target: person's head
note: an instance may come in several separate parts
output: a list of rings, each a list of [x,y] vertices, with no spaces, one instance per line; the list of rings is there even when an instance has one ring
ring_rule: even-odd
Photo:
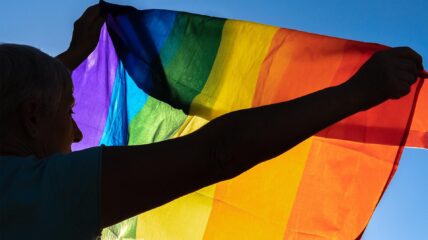
[[[72,117],[72,109],[74,102],[72,80],[69,72],[61,62],[30,46],[11,44],[0,44],[0,147],[3,153],[19,155],[35,155],[40,158],[56,153],[65,153],[71,151],[71,143],[81,141],[82,134]]]

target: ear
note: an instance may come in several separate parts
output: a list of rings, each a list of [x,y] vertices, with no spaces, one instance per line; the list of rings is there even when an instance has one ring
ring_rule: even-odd
[[[25,134],[30,137],[34,139],[38,137],[40,131],[41,121],[41,116],[42,116],[40,111],[41,107],[39,101],[33,98],[26,100],[20,107],[20,116],[22,121]]]

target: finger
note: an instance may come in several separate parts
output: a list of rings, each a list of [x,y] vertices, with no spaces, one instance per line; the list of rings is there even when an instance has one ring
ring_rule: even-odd
[[[397,87],[393,93],[392,92],[391,98],[396,99],[398,99],[408,94],[408,92],[409,94],[411,89],[409,84],[405,82],[398,82],[397,85]]]
[[[86,15],[91,14],[95,11],[96,11],[96,9],[98,6],[98,4],[93,4],[95,5],[90,6],[86,9],[85,10],[82,15],[82,17]]]
[[[98,17],[95,22],[94,25],[98,27],[102,26],[104,23],[106,19],[105,17]]]
[[[82,15],[94,13],[92,12],[96,12],[99,7],[99,4],[95,4],[90,6],[89,6]]]
[[[419,68],[422,69],[422,59],[421,55],[420,55],[412,49],[408,47],[396,47],[398,48],[393,48],[390,50],[390,54],[393,56],[399,57],[402,58],[406,58],[411,59],[416,62]]]
[[[100,11],[98,3],[87,8],[80,18],[80,19],[85,22],[91,23],[100,15]]]
[[[97,6],[97,8],[90,14],[94,14],[92,15],[91,16],[91,23],[93,23],[97,22],[101,19],[103,21],[104,21],[106,16],[105,15],[101,15],[101,11],[99,6]]]
[[[404,82],[405,82],[410,85],[414,84],[417,80],[417,73],[405,71],[399,71],[396,75],[399,81]]]
[[[93,26],[94,30],[98,32],[99,35],[99,31],[100,31],[103,24],[104,24],[105,20],[104,18],[97,18],[96,22],[94,22],[92,26]]]
[[[415,62],[406,58],[397,58],[393,60],[394,67],[399,68],[397,69],[408,71],[416,74],[420,72],[420,70]]]

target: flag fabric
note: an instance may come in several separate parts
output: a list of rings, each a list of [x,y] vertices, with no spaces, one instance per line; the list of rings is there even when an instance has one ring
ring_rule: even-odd
[[[237,110],[290,100],[347,81],[375,51],[388,48],[381,45],[348,40],[248,22],[163,10],[143,10],[102,3],[103,9],[109,13],[101,32],[97,48],[72,74],[76,101],[75,118],[84,135],[82,142],[73,145],[74,150],[100,145],[127,145],[148,144],[189,134],[218,116]],[[428,117],[428,88],[419,81],[408,95],[399,100],[390,100],[370,110],[358,113],[341,121],[314,135],[275,159],[263,163],[233,179],[206,187],[111,227],[103,230],[103,239],[354,239],[361,234],[367,224],[383,192],[395,171],[404,147],[428,148]]]

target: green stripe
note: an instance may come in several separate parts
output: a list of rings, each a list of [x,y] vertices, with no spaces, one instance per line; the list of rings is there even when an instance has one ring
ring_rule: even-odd
[[[119,223],[109,227],[102,230],[102,239],[108,240],[125,239],[135,239],[136,237],[137,217],[133,217]]]
[[[166,100],[174,106],[179,106],[179,110],[166,103],[158,100],[152,97],[148,98],[146,103],[129,125],[129,145],[147,144],[168,139],[179,129],[186,119],[193,99],[201,92],[208,78],[216,56],[220,44],[222,32],[225,20],[190,14],[180,13],[177,17],[174,27],[171,33],[160,52],[160,56],[163,67],[164,66],[166,79],[168,83],[170,92],[161,94],[172,98]]]
[[[186,119],[193,99],[201,92],[208,78],[220,44],[225,19],[215,18],[185,13],[179,13],[176,18],[174,27],[162,48],[160,52],[160,58],[164,70],[169,92],[160,92],[161,96],[167,97],[166,101],[172,105],[170,105],[150,96],[143,107],[130,123],[128,127],[129,133],[129,138],[128,145],[136,145],[153,143],[168,139],[179,129]],[[121,233],[125,233],[124,237],[135,238],[136,234],[137,218],[132,218],[103,231],[104,239],[110,236],[117,236]],[[165,78],[161,75],[158,79],[162,80]],[[178,109],[171,106],[179,107]],[[152,80],[156,81],[156,77]]]
[[[161,141],[169,138],[178,130],[185,120],[191,104],[194,97],[201,92],[208,78],[220,44],[225,19],[215,18],[185,13],[179,13],[176,19],[174,27],[160,52],[160,58],[165,70],[166,78],[168,82],[170,92],[162,95],[166,96],[170,96],[169,102],[174,106],[179,106],[183,111],[176,109],[165,103],[154,98],[149,97],[145,105],[132,121],[129,126],[129,145],[146,144]]]
[[[170,89],[169,95],[174,106],[179,106],[188,114],[193,98],[201,92],[208,78],[218,50],[221,41],[221,37],[225,19],[216,18],[186,13],[181,13],[177,16],[175,24],[171,33],[160,52],[161,60],[165,67],[165,72]]]
[[[185,120],[187,116],[181,110],[173,108],[169,105],[154,98],[149,97],[144,107],[131,122],[129,126],[129,141],[128,145],[147,144],[164,140],[170,138],[175,133]]]

